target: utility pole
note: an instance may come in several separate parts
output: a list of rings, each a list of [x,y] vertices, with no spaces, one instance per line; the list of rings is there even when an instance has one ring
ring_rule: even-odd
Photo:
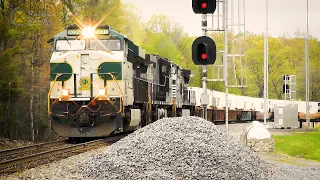
[[[268,114],[268,0],[266,0],[266,31],[264,39],[264,53],[265,51],[264,58],[264,125],[268,124],[266,122],[266,121]]]
[[[9,131],[9,139],[11,139],[12,135],[12,123],[10,115],[10,103],[11,99],[10,101],[11,96],[11,92],[10,94],[11,88],[11,83],[10,81],[8,85],[9,87],[9,92],[8,107],[8,113],[9,127],[10,128]]]
[[[306,64],[306,120],[308,128],[310,128],[310,124],[309,109],[309,45],[308,41],[309,35],[309,6],[308,8],[309,3],[308,0],[307,1],[307,18],[306,22],[307,26],[306,35],[305,48],[306,54],[305,52]]]
[[[202,65],[202,80],[203,90],[203,94],[207,94],[207,67],[206,65]],[[202,14],[202,30],[203,36],[206,36],[207,26],[207,14]],[[205,102],[203,105],[203,118],[207,120],[207,105]],[[203,103],[203,98],[202,101]]]
[[[224,4],[225,8],[224,23],[224,52],[223,56],[224,66],[225,69],[224,70],[225,90],[226,90],[225,95],[225,107],[226,105],[225,114],[225,119],[226,129],[228,132],[228,110],[229,106],[228,91],[229,86],[228,77],[228,55],[228,18],[228,0],[226,0],[224,1],[225,5]]]

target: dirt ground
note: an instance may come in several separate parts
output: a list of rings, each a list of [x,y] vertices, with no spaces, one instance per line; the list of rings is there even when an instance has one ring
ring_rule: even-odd
[[[309,128],[311,129],[305,128],[299,129],[301,128],[295,129],[282,129],[268,128],[268,130],[271,134],[272,135],[285,135],[290,134],[296,132],[313,132],[317,131],[317,129]]]
[[[17,140],[10,140],[6,138],[1,138],[0,136],[0,151],[7,149],[15,148],[25,146],[34,144],[32,142]]]
[[[257,153],[260,157],[266,161],[271,162],[269,163],[280,164],[289,164],[299,166],[320,166],[320,162],[312,160],[303,159],[303,158],[289,156],[278,152],[271,152],[267,153]]]

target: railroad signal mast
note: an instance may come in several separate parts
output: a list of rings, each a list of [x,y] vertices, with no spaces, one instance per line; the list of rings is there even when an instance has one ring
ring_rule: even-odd
[[[201,60],[201,56],[193,55],[198,53],[197,48],[200,43],[195,41],[192,48],[193,62],[197,65],[202,65],[203,73],[202,72],[203,90],[203,94],[201,97],[201,105],[204,106],[204,111],[206,111],[206,105],[209,104],[209,98],[206,91],[207,82],[224,82],[225,90],[225,118],[226,128],[228,131],[228,108],[231,108],[232,103],[229,99],[229,88],[243,88],[247,87],[247,73],[245,53],[246,49],[245,4],[245,0],[231,0],[231,9],[229,9],[229,0],[192,0],[192,6],[195,14],[202,14],[202,22],[203,38],[199,42],[205,45],[206,49],[213,49],[215,55],[213,59],[208,56],[208,51],[205,51],[207,56],[207,61]],[[216,46],[214,42],[208,44],[205,42],[207,30],[208,31],[224,32],[224,41],[223,49],[215,50]],[[207,79],[207,65],[212,66],[212,79]],[[212,27],[207,28],[207,18],[212,18]],[[233,63],[233,73],[229,68],[229,62]],[[234,73],[234,78],[229,79],[229,74],[231,74]],[[231,14],[231,22],[229,22],[229,14]],[[221,72],[223,72],[223,78],[221,78]],[[229,50],[229,43],[231,43],[231,47]],[[207,120],[206,115],[202,116]],[[229,34],[229,30],[231,31],[231,35]],[[230,35],[232,39],[228,39]],[[231,57],[231,61],[227,59]],[[240,66],[240,68],[236,68],[236,66]],[[199,49],[204,48],[200,46]],[[243,72],[243,67],[245,67]]]
[[[195,14],[202,14],[202,24],[203,36],[199,37],[193,42],[192,47],[192,59],[195,65],[202,65],[202,74],[203,92],[201,96],[200,102],[203,107],[203,118],[207,120],[207,106],[209,103],[209,96],[207,93],[207,66],[205,65],[211,65],[215,63],[216,59],[216,45],[214,41],[209,37],[206,36],[207,28],[207,14],[212,14],[215,12],[217,3],[216,0],[192,0],[192,7]]]
[[[295,101],[296,99],[296,75],[284,75],[283,80],[284,80],[283,89],[284,97],[285,101],[287,100],[291,101]]]

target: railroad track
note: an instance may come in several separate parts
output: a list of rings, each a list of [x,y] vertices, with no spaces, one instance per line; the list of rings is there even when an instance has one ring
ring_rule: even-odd
[[[71,145],[58,148],[49,148],[53,146],[52,145],[48,148],[41,152],[37,151],[34,153],[29,153],[28,155],[11,159],[5,160],[0,162],[0,175],[4,176],[29,168],[35,167],[44,164],[49,163],[53,161],[58,160],[88,151],[101,146],[110,145],[126,136],[127,134],[123,135],[116,136],[108,138],[96,140],[88,142],[77,144],[71,144]],[[20,148],[17,148],[16,152],[19,151]],[[6,154],[3,150],[1,153]],[[7,154],[11,154],[8,151]],[[58,143],[58,141],[54,143]]]
[[[49,142],[37,144],[23,147],[10,149],[6,150],[0,151],[0,162],[1,162],[19,157],[30,155],[30,154],[43,151],[46,149],[53,148],[51,149],[62,147],[68,144],[66,140],[63,140],[59,141]]]

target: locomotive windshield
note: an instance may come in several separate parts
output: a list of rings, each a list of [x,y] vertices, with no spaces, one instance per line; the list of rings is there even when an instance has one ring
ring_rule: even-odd
[[[103,51],[108,50],[114,51],[121,50],[121,44],[119,39],[110,39],[108,40],[90,40],[90,49],[93,50],[99,50]]]
[[[64,39],[62,40],[57,40],[56,45],[56,49],[57,51],[61,51],[78,50],[84,50],[85,48],[85,40],[70,40]]]

